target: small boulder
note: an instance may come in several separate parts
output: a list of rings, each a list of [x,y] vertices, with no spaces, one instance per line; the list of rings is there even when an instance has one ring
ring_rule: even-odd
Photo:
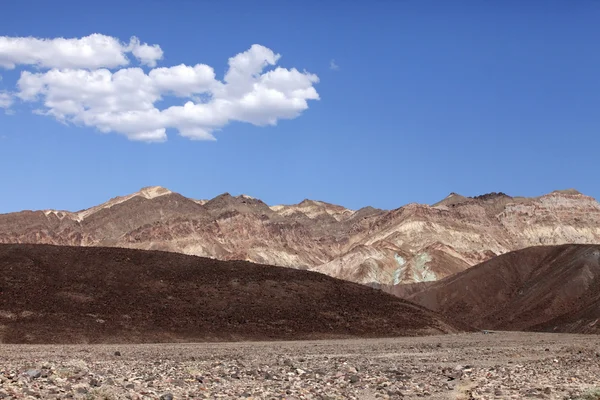
[[[29,377],[33,379],[37,379],[37,378],[41,377],[41,371],[36,369],[31,369],[26,372],[26,373]]]

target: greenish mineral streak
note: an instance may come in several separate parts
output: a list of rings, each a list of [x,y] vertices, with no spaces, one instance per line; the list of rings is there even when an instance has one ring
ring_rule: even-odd
[[[413,277],[416,282],[421,282],[438,280],[436,274],[432,271],[431,271],[427,263],[433,260],[427,252],[416,255],[413,260],[414,262]]]
[[[404,273],[406,269],[406,260],[395,252],[394,257],[396,261],[399,266],[394,272],[393,275],[393,284],[396,285],[400,284],[401,281],[404,275]]]

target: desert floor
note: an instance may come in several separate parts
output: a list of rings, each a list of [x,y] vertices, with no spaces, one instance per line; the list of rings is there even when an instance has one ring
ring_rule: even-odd
[[[497,332],[488,334],[478,333],[412,338],[339,340],[292,342],[108,345],[0,345],[0,398],[160,399],[219,398],[291,399],[374,399],[378,398],[485,399],[514,399],[535,398],[558,399],[597,399],[589,394],[600,387],[600,336]]]

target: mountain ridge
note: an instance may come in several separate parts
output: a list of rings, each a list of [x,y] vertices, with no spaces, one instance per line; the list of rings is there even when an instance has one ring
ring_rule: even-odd
[[[573,243],[600,243],[600,204],[594,199],[571,189],[553,192],[533,198],[512,197],[502,193],[492,193],[471,197],[454,194],[433,205],[411,203],[393,210],[383,210],[369,207],[353,210],[327,202],[305,199],[298,204],[270,206],[252,196],[224,193],[209,200],[191,199],[162,187],[153,186],[128,195],[115,197],[102,204],[75,212],[53,210],[25,211],[0,215],[0,243],[33,243],[83,246],[107,246],[169,251],[228,260],[245,260],[260,263],[312,270],[363,284],[385,285],[437,280],[466,269],[499,254],[535,245]]]

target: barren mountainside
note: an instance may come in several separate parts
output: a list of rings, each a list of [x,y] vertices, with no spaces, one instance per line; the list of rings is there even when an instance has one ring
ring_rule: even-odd
[[[600,245],[562,245],[558,246],[537,246],[508,253],[494,258],[460,273],[436,282],[426,282],[383,288],[394,294],[429,308],[457,321],[467,322],[478,328],[506,330],[530,330],[578,333],[600,333]]]
[[[85,246],[104,246],[171,251],[226,260],[239,260],[318,271],[328,275],[364,284],[386,285],[437,280],[503,253],[535,245],[554,245],[568,243],[600,243],[600,204],[594,199],[573,190],[559,191],[535,198],[511,197],[502,193],[492,193],[472,198],[453,194],[433,205],[410,204],[388,212],[370,207],[354,210],[319,201],[305,200],[298,204],[270,206],[247,195],[233,196],[226,193],[208,201],[190,199],[161,187],[150,187],[129,195],[114,198],[103,204],[77,212],[49,210],[20,212],[0,215],[0,243],[34,243]]]
[[[458,332],[463,330],[434,312],[399,298],[365,286],[332,278],[318,273],[287,268],[259,265],[241,261],[222,261],[172,253],[113,248],[0,244],[0,343],[122,343],[291,339],[317,339],[339,337],[415,336]]]

